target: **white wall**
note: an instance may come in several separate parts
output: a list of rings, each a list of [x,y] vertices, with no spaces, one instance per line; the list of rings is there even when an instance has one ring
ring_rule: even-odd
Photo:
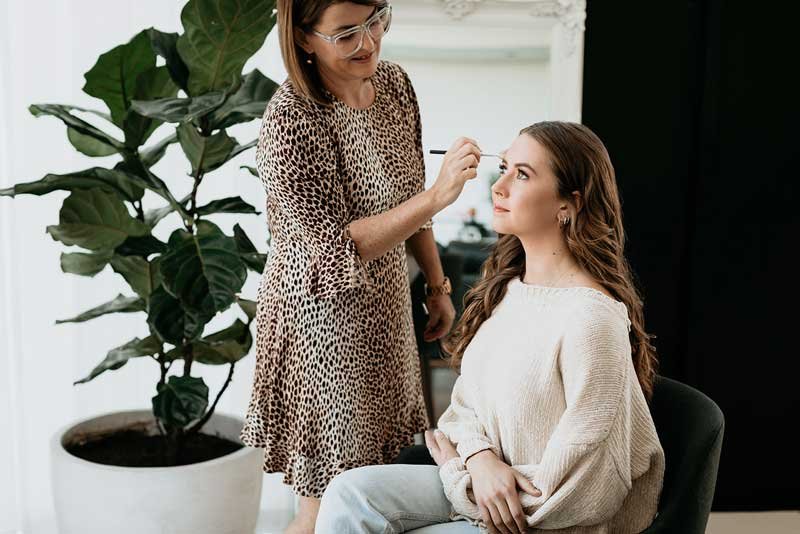
[[[142,314],[105,316],[83,324],[54,325],[54,320],[69,317],[130,290],[120,277],[108,269],[92,279],[62,274],[58,257],[66,248],[45,233],[45,226],[58,223],[58,212],[67,192],[55,192],[43,197],[25,195],[0,198],[0,453],[0,532],[53,533],[47,442],[54,431],[70,421],[114,410],[149,407],[158,375],[157,365],[148,358],[134,360],[120,370],[106,373],[88,384],[72,386],[73,381],[86,375],[108,350],[134,337],[148,335]],[[52,117],[35,118],[26,110],[31,103],[67,103],[104,110],[104,104],[82,92],[83,73],[92,67],[98,55],[123,42],[142,29],[153,26],[164,31],[180,31],[179,11],[184,2],[100,0],[1,0],[0,13],[0,188],[41,178],[48,172],[69,172],[97,165],[113,164],[113,157],[96,160],[78,154],[67,141],[63,124]],[[209,175],[200,192],[200,203],[223,196],[239,195],[262,211],[264,192],[257,180],[237,167],[241,164],[253,165],[251,150],[221,170]],[[245,413],[254,361],[252,354],[237,365],[233,381],[218,405],[221,412]],[[178,146],[173,144],[166,158],[157,165],[157,173],[179,192],[189,191],[186,162]],[[228,234],[238,221],[258,244],[266,240],[266,225],[262,217],[223,215],[215,219]],[[291,493],[279,488],[278,475],[266,476],[263,509],[292,507]],[[224,380],[226,370],[196,366],[214,395]],[[258,67],[268,75],[275,71],[274,58],[265,48],[244,70]],[[241,142],[256,138],[258,121],[232,130]],[[241,294],[254,298],[258,280],[252,272]],[[208,332],[229,324],[231,313],[215,319]],[[152,196],[145,196],[146,208],[163,204]],[[165,135],[169,127],[163,126],[152,139]]]
[[[107,316],[82,324],[54,325],[56,319],[67,318],[130,290],[120,277],[108,269],[92,279],[63,274],[59,267],[59,255],[66,248],[45,234],[45,226],[58,223],[58,211],[67,192],[55,192],[45,196],[0,197],[0,533],[49,534],[54,531],[49,474],[48,440],[57,429],[71,421],[114,410],[149,407],[159,372],[152,359],[138,359],[85,385],[72,386],[73,381],[86,375],[108,350],[134,337],[148,335],[142,314]],[[179,13],[183,2],[156,0],[1,0],[0,13],[0,188],[40,178],[49,172],[62,173],[114,162],[114,157],[96,161],[78,154],[66,140],[64,124],[51,117],[34,118],[26,109],[31,103],[67,103],[104,110],[104,104],[82,93],[83,75],[101,54],[150,25],[164,31],[180,31]],[[447,148],[455,137],[465,135],[476,137],[487,152],[505,148],[520,128],[547,116],[549,63],[433,63],[410,59],[402,62],[414,81],[421,105],[425,148]],[[253,151],[207,177],[200,192],[200,202],[236,194],[263,210],[263,189],[256,179],[237,168],[241,164],[253,165]],[[481,168],[484,178],[469,184],[462,199],[436,218],[436,236],[443,243],[453,238],[467,207],[479,208],[482,220],[489,220],[485,175],[496,167],[493,159]],[[220,411],[242,415],[246,408],[254,362],[252,355],[238,363],[233,382],[220,403]],[[155,170],[180,195],[190,188],[185,159],[176,144]],[[257,67],[276,81],[285,77],[274,34],[244,69]],[[293,506],[290,492],[279,485],[280,475],[267,475],[262,506],[266,514]],[[266,222],[259,216],[222,215],[215,219],[228,234],[237,221],[259,245],[266,237]],[[198,368],[214,395],[223,381],[225,369]],[[232,133],[243,143],[256,137],[258,121],[234,128]],[[435,178],[440,156],[426,155],[429,185]],[[259,279],[251,273],[242,293],[253,298]],[[215,319],[208,331],[228,325],[233,311]],[[148,193],[144,200],[147,208],[162,205]],[[160,138],[170,127],[164,126],[152,138]]]

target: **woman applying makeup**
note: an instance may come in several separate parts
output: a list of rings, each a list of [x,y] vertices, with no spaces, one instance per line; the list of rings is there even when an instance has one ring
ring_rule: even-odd
[[[549,532],[563,534],[634,534],[646,529],[655,517],[663,481],[665,457],[647,404],[652,392],[657,358],[644,327],[642,304],[625,258],[621,208],[613,167],[603,143],[584,125],[546,121],[524,129],[504,154],[500,177],[492,187],[495,209],[492,225],[500,236],[484,266],[481,279],[465,297],[465,311],[445,346],[461,367],[449,407],[439,420],[437,433],[426,432],[426,442],[436,465],[383,465],[350,470],[333,480],[323,498],[317,525],[317,534],[400,533],[420,528],[425,534]]]
[[[282,55],[289,76],[273,96],[265,111],[256,157],[258,171],[267,192],[266,208],[273,242],[258,292],[256,362],[252,393],[241,438],[246,445],[264,448],[264,472],[280,472],[300,500],[299,512],[287,533],[312,533],[320,498],[332,477],[350,468],[391,462],[401,449],[413,443],[413,436],[429,427],[422,392],[418,355],[412,319],[405,247],[416,259],[428,283],[426,340],[439,339],[450,330],[455,314],[431,229],[431,217],[456,199],[467,181],[475,177],[481,153],[472,139],[458,138],[445,156],[437,181],[426,191],[419,109],[411,81],[399,65],[379,60],[381,41],[391,24],[391,6],[383,0],[279,0],[276,6]]]

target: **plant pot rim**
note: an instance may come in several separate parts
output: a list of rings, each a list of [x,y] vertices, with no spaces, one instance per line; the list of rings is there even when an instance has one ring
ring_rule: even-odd
[[[63,436],[75,427],[99,418],[118,415],[130,415],[139,414],[152,416],[152,410],[146,409],[130,409],[101,413],[90,416],[62,425],[51,437],[50,443],[52,453],[60,456],[60,461],[66,461],[99,470],[120,471],[128,471],[132,473],[150,473],[169,472],[174,473],[178,470],[185,472],[206,469],[214,465],[234,461],[253,453],[257,449],[245,445],[240,449],[217,458],[185,465],[158,467],[140,467],[120,466],[93,462],[73,455],[66,450],[62,443]],[[229,418],[241,421],[243,419],[238,415],[217,410],[216,409],[210,420],[220,417]]]

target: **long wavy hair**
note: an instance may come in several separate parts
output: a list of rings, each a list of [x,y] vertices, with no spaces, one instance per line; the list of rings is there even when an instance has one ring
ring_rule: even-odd
[[[625,236],[622,222],[621,205],[613,167],[604,144],[590,129],[580,124],[564,122],[539,122],[519,132],[533,138],[548,152],[550,166],[556,178],[559,197],[571,202],[573,191],[579,192],[582,200],[580,209],[573,211],[568,224],[563,227],[568,248],[581,268],[587,272],[615,298],[626,305],[631,323],[630,338],[633,362],[639,383],[647,400],[651,401],[657,365],[657,359],[650,335],[645,331],[642,299],[634,284],[631,269],[624,255]],[[525,253],[520,241],[515,235],[501,234],[482,268],[482,277],[464,297],[464,311],[454,330],[442,343],[442,348],[450,355],[453,366],[459,366],[465,350],[484,321],[488,319],[505,294],[508,281],[525,275]]]

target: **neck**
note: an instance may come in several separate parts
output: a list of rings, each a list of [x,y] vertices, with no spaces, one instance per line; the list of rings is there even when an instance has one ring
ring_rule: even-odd
[[[560,232],[554,235],[531,237],[519,237],[525,252],[525,273],[523,281],[528,284],[539,285],[558,285],[558,282],[565,282],[568,273],[576,270],[577,263],[567,246],[566,240]]]
[[[320,69],[320,76],[326,88],[340,100],[349,106],[356,108],[362,108],[369,107],[374,99],[372,82],[369,78],[359,79],[343,79],[323,70],[325,69]]]

